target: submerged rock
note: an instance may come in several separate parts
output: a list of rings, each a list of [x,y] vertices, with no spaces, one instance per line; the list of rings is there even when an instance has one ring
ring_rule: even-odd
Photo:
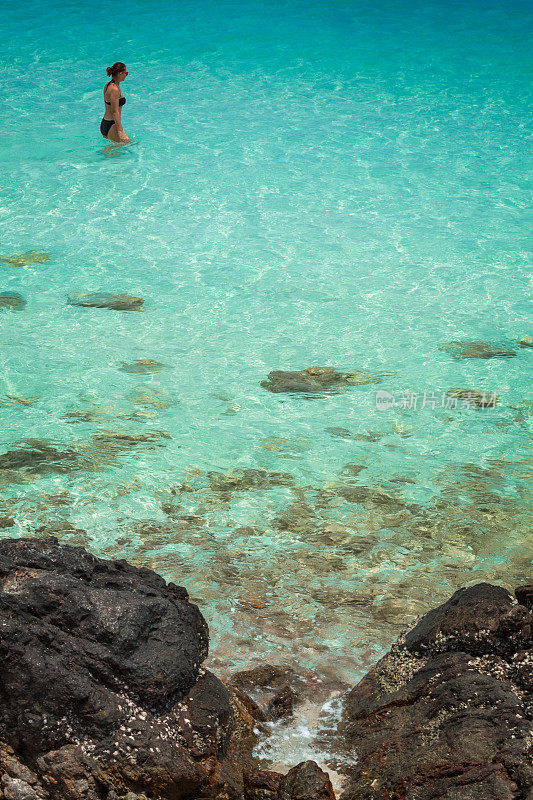
[[[361,385],[369,383],[380,383],[382,375],[356,370],[344,373],[338,372],[333,368],[327,367],[312,366],[299,371],[273,371],[269,373],[268,380],[262,381],[260,385],[269,391],[275,393],[293,392],[312,393],[327,391],[335,391],[351,385]]]
[[[481,341],[453,341],[443,345],[439,349],[450,352],[454,359],[458,360],[467,359],[492,358],[499,357],[516,357],[516,351]]]
[[[172,439],[171,435],[167,432],[160,430],[154,430],[139,434],[134,434],[124,431],[104,431],[93,436],[93,442],[100,444],[109,449],[119,451],[128,449],[137,446],[141,444],[157,442],[161,439]]]
[[[462,401],[463,406],[469,406],[473,408],[494,408],[498,403],[499,398],[497,394],[485,392],[473,389],[452,388],[447,391],[447,396]]]
[[[30,251],[24,253],[12,256],[4,259],[0,259],[0,263],[10,267],[20,268],[33,263],[38,263],[50,261],[50,257],[46,252]]]
[[[73,293],[68,296],[68,305],[97,308],[103,308],[115,310],[136,311],[141,310],[144,302],[143,298],[139,297],[131,296],[127,294],[111,294],[96,292],[83,293]]]
[[[226,473],[212,472],[208,473],[208,479],[211,490],[222,495],[230,495],[236,492],[252,490],[266,490],[276,486],[290,486],[294,485],[294,476],[288,473],[249,468]]]
[[[533,348],[533,337],[528,335],[526,335],[519,340],[518,343],[521,348]]]
[[[0,454],[0,470],[18,471],[29,475],[62,474],[86,467],[87,463],[75,450],[68,448],[60,450],[44,440],[30,439],[25,442],[28,446],[20,448],[16,448]]]
[[[118,368],[122,371],[133,374],[151,374],[160,372],[164,367],[163,363],[150,359],[139,359],[132,363],[123,363],[121,367]]]
[[[457,800],[498,800],[526,797],[533,784],[533,768],[528,754],[531,725],[527,708],[527,693],[531,691],[531,639],[532,611],[518,604],[503,587],[481,584],[455,593],[449,601],[425,615],[362,680],[347,696],[340,730],[345,748],[357,753],[358,759],[341,800],[412,798],[431,800],[445,797]]]
[[[26,305],[26,301],[20,294],[16,293],[9,293],[5,292],[0,294],[0,308],[8,308],[14,310],[21,309]]]

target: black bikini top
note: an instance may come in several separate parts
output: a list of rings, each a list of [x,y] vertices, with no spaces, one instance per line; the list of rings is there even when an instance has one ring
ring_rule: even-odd
[[[125,104],[126,100],[126,98],[122,96],[119,100],[119,107],[121,107]],[[104,93],[107,88],[112,81],[109,81],[104,88]],[[108,101],[104,100],[105,104],[110,105],[112,104]]]

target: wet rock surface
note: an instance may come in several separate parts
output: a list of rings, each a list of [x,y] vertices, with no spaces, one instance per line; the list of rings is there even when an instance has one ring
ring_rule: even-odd
[[[338,372],[332,367],[311,366],[299,371],[273,371],[269,373],[267,380],[261,382],[262,387],[273,393],[297,392],[304,393],[323,393],[324,391],[333,392],[350,386],[381,382],[382,376],[370,372],[354,370],[349,372]]]
[[[136,311],[141,310],[144,302],[143,298],[139,297],[131,296],[127,294],[112,294],[96,292],[83,292],[70,294],[67,301],[69,305],[86,307],[107,309],[129,311],[134,310]]]
[[[358,760],[341,800],[438,800],[527,800],[533,788],[533,769],[531,755],[532,612],[501,587],[480,584],[457,592],[450,600],[424,616],[348,694],[340,730],[344,746],[358,754]],[[530,600],[526,586],[516,591],[519,599]]]
[[[306,683],[302,676],[295,673],[290,667],[277,665],[263,665],[251,669],[235,673],[230,677],[229,685],[239,692],[247,704],[248,709],[253,717],[259,721],[271,721],[290,716],[293,712],[295,704],[306,687]]]

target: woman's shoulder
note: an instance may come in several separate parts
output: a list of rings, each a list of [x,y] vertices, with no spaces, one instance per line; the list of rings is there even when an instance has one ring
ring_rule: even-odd
[[[119,88],[113,81],[109,81],[105,86],[103,91],[109,93],[107,94],[119,93]]]

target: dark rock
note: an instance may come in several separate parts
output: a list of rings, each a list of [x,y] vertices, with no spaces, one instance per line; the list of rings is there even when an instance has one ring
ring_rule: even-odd
[[[275,393],[293,392],[308,393],[314,393],[328,391],[334,391],[350,386],[381,382],[382,375],[356,370],[344,373],[338,372],[333,368],[313,366],[299,371],[273,371],[269,373],[268,380],[262,381],[260,385],[269,391]]]
[[[473,389],[468,389],[452,388],[447,391],[447,396],[462,401],[462,405],[466,406],[467,405],[473,408],[479,408],[483,409],[488,408],[494,408],[498,403],[499,397],[494,393],[483,392]]]
[[[241,796],[243,770],[249,768],[251,718],[218,678],[199,668],[207,653],[207,627],[198,609],[189,602],[187,592],[147,569],[138,569],[122,561],[103,561],[78,548],[59,545],[56,539],[0,541],[0,737],[28,769],[36,773],[52,800],[102,800],[102,786],[121,797],[129,791],[144,792],[151,798],[214,797],[225,791],[230,798]]]
[[[533,585],[523,585],[515,588],[515,594],[516,598],[520,604],[531,610],[533,609]]]
[[[286,776],[280,781],[279,800],[335,800],[335,796],[328,775],[313,761],[307,761],[299,764],[290,770]]]
[[[447,602],[427,613],[405,636],[405,647],[411,652],[439,652],[451,650],[462,650],[475,654],[511,651],[513,653],[520,648],[522,621],[526,615],[523,608],[517,607],[510,593],[502,587],[484,583],[465,589],[460,589]]]
[[[9,516],[5,515],[7,516],[0,516],[0,529],[11,527],[15,524],[15,521],[13,517]]]
[[[343,744],[352,753],[357,753],[357,761],[341,800],[368,800],[374,798],[393,800],[435,800],[445,798],[456,800],[516,800],[526,796],[533,780],[533,768],[528,755],[530,723],[527,707],[526,687],[531,670],[531,612],[516,603],[504,588],[482,584],[458,592],[446,603],[424,616],[363,679],[347,696],[340,731],[344,738]]]
[[[139,702],[151,706],[180,700],[195,684],[201,663],[207,655],[208,639],[207,626],[196,606],[189,603],[187,591],[173,584],[166,585],[162,577],[146,569],[138,570],[124,562],[109,562],[98,559],[79,548],[60,546],[55,538],[37,540],[30,539],[0,541],[0,610],[8,618],[1,632],[0,647],[6,650],[2,666],[5,680],[14,680],[14,689],[19,689],[35,670],[24,651],[29,639],[53,642],[53,646],[42,655],[43,665],[54,670],[57,684],[50,685],[50,673],[42,686],[43,676],[35,676],[37,683],[32,684],[34,697],[41,690],[49,702],[49,695],[57,691],[61,700],[64,692],[77,692],[80,687],[68,686],[68,676],[76,665],[80,671],[78,681],[85,691],[90,689],[97,673],[99,682],[116,691],[124,691]],[[6,639],[6,628],[13,628],[16,619],[24,620],[25,635]],[[23,665],[28,669],[26,677],[22,676]],[[61,644],[67,660],[59,650]]]
[[[96,292],[82,293],[71,293],[68,298],[68,304],[78,306],[96,308],[103,308],[115,310],[134,311],[142,310],[144,299],[140,297],[131,296],[127,294],[111,294]]]
[[[291,716],[293,714],[295,703],[297,699],[297,695],[291,687],[287,685],[280,690],[272,699],[268,704],[267,711],[269,718],[275,720]]]
[[[450,352],[455,360],[503,357],[516,357],[516,352],[507,348],[489,344],[482,341],[453,341],[443,345],[439,348],[441,349]]]
[[[26,303],[25,299],[19,294],[15,293],[0,293],[0,308],[7,308],[15,310],[19,309],[24,307]]]
[[[272,526],[279,530],[292,532],[301,535],[306,534],[316,525],[318,518],[314,509],[304,501],[297,501],[282,510],[281,514],[272,520]]]
[[[314,761],[306,761],[299,764],[293,768],[285,775],[269,771],[260,771],[246,776],[244,786],[244,800],[336,800],[328,775],[318,767]]]
[[[274,690],[284,687],[294,675],[294,671],[289,666],[273,665],[263,665],[247,670],[237,672],[232,675],[230,679],[231,684],[245,691],[247,691],[257,688]]]

